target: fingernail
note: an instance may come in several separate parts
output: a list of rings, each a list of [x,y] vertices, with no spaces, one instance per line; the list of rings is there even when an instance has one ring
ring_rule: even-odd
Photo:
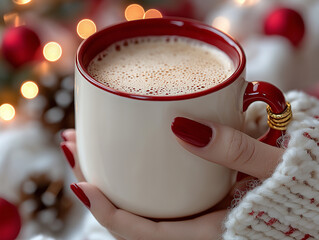
[[[74,168],[75,164],[75,162],[74,157],[72,153],[65,143],[66,142],[62,142],[60,145],[61,148],[63,152],[71,167]]]
[[[213,135],[213,131],[210,127],[192,120],[186,118],[180,117],[176,117],[178,118],[175,118],[171,126],[171,128],[174,134],[179,138],[188,143],[198,147],[203,147],[207,145],[210,141]]]
[[[91,206],[90,202],[88,198],[80,187],[75,183],[71,184],[70,187],[71,189],[81,202],[88,208],[92,207]]]
[[[65,135],[65,131],[61,131],[61,138],[65,141],[67,141],[67,139]]]

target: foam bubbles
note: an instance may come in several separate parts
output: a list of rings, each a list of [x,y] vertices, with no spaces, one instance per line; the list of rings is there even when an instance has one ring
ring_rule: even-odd
[[[184,37],[170,36],[149,36],[129,39],[113,44],[96,56],[90,63],[88,67],[88,71],[93,78],[110,88],[132,94],[160,96],[175,95],[180,95],[202,91],[212,87],[222,82],[230,76],[234,71],[233,64],[227,55],[218,49],[200,41]]]

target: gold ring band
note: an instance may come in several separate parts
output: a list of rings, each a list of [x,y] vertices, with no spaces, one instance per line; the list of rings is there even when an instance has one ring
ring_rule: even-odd
[[[284,111],[282,113],[278,114],[273,113],[273,112],[270,106],[268,104],[267,108],[267,112],[270,117],[274,119],[281,119],[291,115],[291,106],[289,102],[286,102],[286,107]]]
[[[282,113],[278,114],[273,113],[271,108],[268,104],[266,111],[267,109],[268,119],[268,123],[269,127],[278,130],[286,130],[288,125],[292,119],[292,115],[291,106],[289,102],[286,102],[286,107],[284,111]]]

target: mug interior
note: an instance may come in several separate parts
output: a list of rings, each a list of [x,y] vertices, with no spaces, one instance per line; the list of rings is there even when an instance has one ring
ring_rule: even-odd
[[[76,58],[76,66],[78,70],[87,81],[99,88],[108,92],[122,96],[136,99],[145,100],[167,101],[188,99],[205,95],[225,87],[235,81],[241,74],[244,70],[246,62],[245,54],[242,48],[236,41],[226,34],[212,27],[196,21],[176,18],[163,18],[161,19],[148,19],[125,22],[106,28],[92,35],[81,44],[78,50]],[[122,40],[136,37],[151,36],[162,36],[167,35],[186,37],[202,41],[214,46],[226,53],[232,61],[235,69],[234,73],[221,83],[208,89],[198,92],[182,95],[160,96],[141,95],[123,92],[107,87],[90,76],[87,70],[88,65],[95,56],[112,44]]]

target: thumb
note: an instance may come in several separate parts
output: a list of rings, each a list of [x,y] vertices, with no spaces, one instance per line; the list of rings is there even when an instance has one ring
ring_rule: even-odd
[[[267,178],[271,175],[281,159],[284,150],[280,148],[274,147],[261,142],[237,130],[217,123],[205,122],[205,124],[201,123],[185,118],[177,117],[172,124],[171,128],[173,132],[178,138],[179,143],[188,151],[198,156],[207,160],[261,179]]]

